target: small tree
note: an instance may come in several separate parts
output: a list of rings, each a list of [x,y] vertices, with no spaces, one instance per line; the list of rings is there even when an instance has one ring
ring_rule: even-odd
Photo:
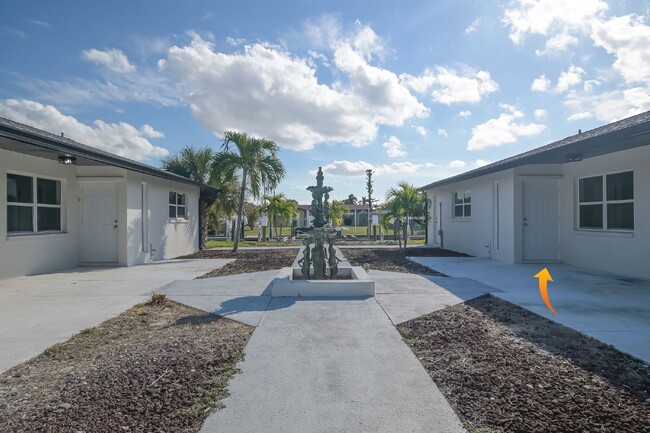
[[[297,215],[298,204],[295,200],[287,199],[284,193],[271,196],[265,196],[264,199],[268,202],[259,208],[261,211],[267,214],[272,226],[274,227],[277,240],[280,240],[280,234],[281,236],[284,221],[290,221],[291,218]],[[280,226],[280,230],[278,233],[278,226]]]
[[[341,225],[343,221],[343,216],[345,211],[347,210],[345,206],[343,201],[335,200],[331,203],[329,212],[332,226],[337,227]]]
[[[409,225],[410,218],[424,218],[427,222],[429,218],[428,205],[428,200],[425,193],[421,190],[403,181],[396,187],[389,189],[386,196],[387,200],[383,208],[389,212],[381,219],[383,224],[395,217],[395,230],[400,230],[404,241],[404,253],[407,246],[410,234]],[[402,249],[401,238],[398,245]]]

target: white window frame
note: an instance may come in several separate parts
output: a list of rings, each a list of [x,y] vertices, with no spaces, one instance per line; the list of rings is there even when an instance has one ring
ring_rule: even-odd
[[[168,213],[170,208],[174,208],[174,216],[169,216],[170,221],[187,221],[187,194],[176,191],[169,191],[169,194],[176,194],[176,204],[168,203]],[[178,215],[178,209],[183,207],[184,211],[184,216],[180,217]],[[179,196],[183,196],[184,200],[183,201],[184,204],[179,204]]]
[[[607,204],[619,204],[632,203],[634,206],[634,192],[632,199],[618,200],[607,200],[607,176],[623,173],[632,173],[633,189],[634,187],[634,170],[622,170],[618,171],[595,174],[584,176],[577,178],[576,189],[576,209],[575,230],[590,232],[588,231],[603,232],[613,232],[634,233],[634,223],[632,229],[617,228],[611,229],[608,228],[608,215]],[[580,182],[582,179],[593,178],[595,177],[601,177],[602,187],[602,196],[601,201],[587,202],[580,202]],[[581,227],[580,224],[580,207],[584,205],[602,205],[602,214],[603,228]]]
[[[64,233],[64,179],[21,172],[13,171],[7,171],[4,180],[6,188],[7,178],[10,175],[28,177],[32,179],[32,203],[10,202],[6,200],[7,221],[5,225],[6,233],[8,237],[14,236],[37,235],[42,235],[58,233]],[[8,222],[8,206],[13,206],[28,207],[32,208],[32,231],[9,231]],[[57,205],[38,203],[38,179],[55,181],[59,183],[60,196],[60,203]],[[48,230],[38,231],[38,208],[59,208],[60,227],[59,230]]]
[[[459,190],[452,192],[451,205],[452,219],[457,220],[470,220],[472,211],[471,192],[471,188]],[[463,202],[456,205],[456,197],[458,193],[463,193]],[[456,216],[456,207],[461,207],[462,211],[462,216]],[[468,216],[465,215],[465,206],[470,206],[470,215]],[[469,202],[465,202],[466,198],[465,196],[468,191],[469,193]]]

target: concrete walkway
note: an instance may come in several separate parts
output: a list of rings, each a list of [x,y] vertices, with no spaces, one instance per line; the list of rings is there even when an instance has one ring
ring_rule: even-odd
[[[403,341],[393,324],[483,294],[483,288],[477,285],[451,293],[429,279],[416,275],[371,271],[377,283],[377,298],[353,299],[301,298],[271,298],[268,287],[278,271],[255,273],[173,283],[161,290],[177,301],[258,327],[245,350],[245,360],[238,365],[242,372],[233,378],[229,386],[230,396],[223,401],[225,407],[208,418],[201,431],[206,433],[217,432],[459,432],[463,430],[457,417],[415,356]]]
[[[146,300],[152,292],[173,281],[191,279],[224,265],[232,260],[172,260],[152,263],[143,266],[102,268],[81,267],[54,273],[0,280],[0,373],[5,370],[40,353],[49,346],[67,339],[81,330],[98,324],[121,313],[135,304]]]
[[[452,277],[463,277],[466,281],[481,285],[496,296],[521,306],[547,318],[586,334],[650,363],[650,281],[623,277],[563,264],[507,264],[475,257],[412,257],[413,261],[430,267]],[[532,277],[543,268],[547,267],[554,281],[547,284],[550,301],[558,315],[553,315],[545,305],[540,295],[537,279]],[[459,278],[449,278],[436,281],[443,287],[456,284]]]

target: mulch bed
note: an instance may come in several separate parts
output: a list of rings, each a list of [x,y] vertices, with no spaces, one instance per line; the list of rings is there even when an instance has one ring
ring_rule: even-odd
[[[406,256],[415,257],[472,257],[467,254],[445,249],[435,248],[414,247],[410,247],[406,249]]]
[[[650,432],[650,367],[642,361],[570,329],[493,296],[487,295],[464,303],[417,318],[398,326],[400,332],[470,431],[537,432]]]
[[[445,275],[428,267],[412,262],[398,249],[374,249],[370,247],[366,249],[342,249],[342,253],[349,262],[354,266],[362,266],[367,265],[370,269],[397,272],[439,276]]]
[[[291,266],[298,253],[298,248],[292,249],[275,249],[270,248],[262,250],[240,250],[235,253],[225,250],[203,250],[187,256],[179,257],[181,259],[237,259],[220,268],[211,271],[197,278],[205,278],[239,274],[273,270]]]
[[[139,305],[96,327],[85,330],[65,342],[51,347],[35,358],[0,374],[0,432],[83,432],[90,433],[141,432],[197,432],[207,417],[227,394],[226,387],[229,379],[236,371],[235,363],[243,356],[243,349],[255,328],[162,299],[161,305]]]

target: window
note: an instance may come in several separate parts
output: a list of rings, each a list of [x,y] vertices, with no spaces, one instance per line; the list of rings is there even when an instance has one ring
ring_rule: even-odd
[[[186,213],[185,194],[181,193],[173,192],[169,192],[169,219],[186,219]]]
[[[10,234],[61,231],[61,181],[14,174],[7,174],[7,233]]]
[[[454,192],[453,197],[453,218],[467,218],[471,217],[471,194],[470,190],[465,190],[463,191]]]
[[[578,204],[579,208],[578,227],[582,229],[611,230],[634,230],[634,196],[633,171],[617,173],[588,177],[579,179],[578,192]]]

